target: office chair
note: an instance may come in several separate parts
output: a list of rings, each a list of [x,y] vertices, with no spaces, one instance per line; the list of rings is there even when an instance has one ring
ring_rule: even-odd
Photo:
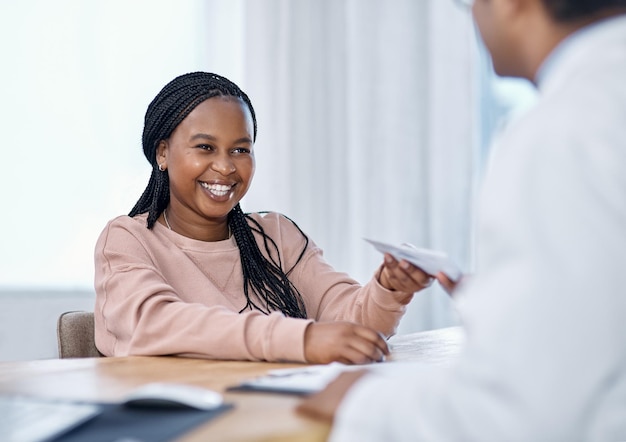
[[[94,336],[94,316],[93,312],[79,311],[69,311],[61,314],[57,322],[57,333],[59,358],[77,358],[98,357],[103,356],[98,350],[95,345]]]

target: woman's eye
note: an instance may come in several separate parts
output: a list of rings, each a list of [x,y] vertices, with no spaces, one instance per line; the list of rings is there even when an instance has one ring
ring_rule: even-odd
[[[202,145],[198,145],[197,147],[204,150],[212,150],[212,146],[205,144],[200,144]]]
[[[233,149],[233,153],[243,153],[245,154],[250,153],[250,148],[240,147],[238,148]]]

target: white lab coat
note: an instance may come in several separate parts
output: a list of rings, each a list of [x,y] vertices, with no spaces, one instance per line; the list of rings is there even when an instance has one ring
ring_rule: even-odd
[[[542,70],[539,86],[540,96],[534,108],[504,132],[498,141],[481,198],[478,227],[478,272],[458,295],[458,305],[467,333],[466,346],[451,368],[417,366],[410,375],[396,376],[368,375],[347,394],[337,414],[330,440],[335,441],[594,441],[626,441],[626,16],[595,24],[571,36],[553,52]]]

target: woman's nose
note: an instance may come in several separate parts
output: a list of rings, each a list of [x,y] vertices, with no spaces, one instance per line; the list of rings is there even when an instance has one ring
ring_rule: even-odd
[[[225,176],[234,173],[236,169],[234,163],[228,154],[220,154],[214,158],[211,164],[211,168],[217,172]]]

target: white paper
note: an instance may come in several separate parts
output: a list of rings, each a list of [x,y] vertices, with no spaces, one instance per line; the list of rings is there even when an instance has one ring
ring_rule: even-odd
[[[449,327],[449,328],[419,332],[407,335],[401,335],[390,338],[388,342],[391,350],[391,356],[386,362],[361,365],[348,365],[337,362],[299,367],[270,370],[266,375],[247,380],[235,387],[260,391],[301,394],[311,394],[322,390],[341,373],[348,371],[365,369],[379,375],[393,376],[403,370],[415,370],[420,366],[437,364],[443,366],[453,361],[460,350],[464,337],[464,333],[460,327]]]
[[[457,281],[462,275],[461,271],[448,257],[444,252],[427,249],[418,248],[409,244],[405,244],[398,246],[365,238],[363,239],[373,245],[376,249],[382,253],[388,253],[398,260],[405,260],[418,267],[431,276],[435,276],[437,273],[442,272],[453,281]]]
[[[343,371],[355,370],[363,367],[347,365],[335,362],[324,365],[313,365],[300,368],[278,369],[269,371],[267,375],[263,376],[243,382],[240,386],[269,391],[284,392],[289,392],[301,394],[308,394],[320,391]]]

